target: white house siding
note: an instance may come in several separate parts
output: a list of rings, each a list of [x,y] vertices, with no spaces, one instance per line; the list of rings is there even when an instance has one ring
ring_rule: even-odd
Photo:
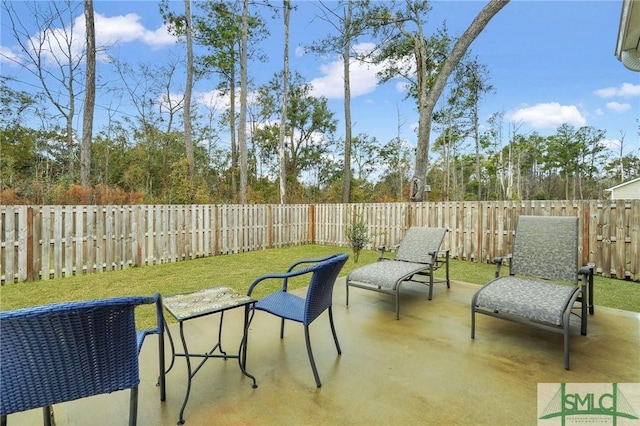
[[[611,191],[611,200],[632,199],[640,199],[640,178],[608,189]]]

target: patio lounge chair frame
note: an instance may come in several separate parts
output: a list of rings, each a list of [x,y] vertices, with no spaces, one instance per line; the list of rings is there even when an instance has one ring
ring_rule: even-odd
[[[391,250],[384,246],[379,248],[381,252],[378,262],[360,267],[354,270],[346,277],[346,305],[349,306],[349,287],[354,287],[394,295],[395,301],[396,319],[399,319],[400,303],[400,290],[403,283],[412,282],[429,286],[428,300],[432,300],[434,283],[445,283],[450,289],[449,266],[449,249],[442,250],[441,246],[447,231],[445,228],[417,227],[410,227],[400,244],[394,246]],[[446,268],[445,279],[434,279],[434,272],[443,266]],[[396,253],[393,258],[385,257],[389,253]],[[429,277],[427,282],[416,277]]]
[[[578,217],[518,216],[512,254],[505,257],[495,259],[496,266],[495,279],[486,284],[473,295],[471,306],[471,339],[475,338],[476,313],[483,314],[564,334],[564,368],[569,370],[570,338],[570,320],[577,303],[580,310],[580,335],[587,335],[587,311],[593,315],[593,274],[594,264],[590,263],[582,267],[578,267]],[[505,260],[509,262],[509,275],[500,277],[500,269]]]
[[[139,349],[136,331],[134,310],[137,305],[156,303],[157,297],[121,297],[115,298],[53,304],[0,312],[0,356],[2,360],[0,388],[0,422],[5,425],[9,414],[42,407],[44,425],[52,425],[51,407],[55,404],[130,388],[129,425],[135,425],[137,420],[139,373],[138,357]]]

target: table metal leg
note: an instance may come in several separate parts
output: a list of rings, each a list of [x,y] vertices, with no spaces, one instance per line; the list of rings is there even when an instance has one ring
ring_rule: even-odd
[[[187,367],[187,377],[188,377],[186,394],[180,411],[178,423],[176,424],[181,425],[185,423],[183,414],[190,394],[192,377],[193,377],[191,369],[190,357],[188,351],[186,340],[184,336],[184,332],[183,321],[181,321],[179,325],[180,329],[180,335],[182,342],[184,351],[184,355]]]
[[[250,305],[245,305],[244,319],[243,336],[240,345],[239,350],[239,354],[238,359],[240,368],[244,375],[252,379],[252,388],[257,388],[258,386],[255,377],[249,373],[246,369],[247,343],[248,345],[248,330],[250,322],[249,319],[249,311],[254,312],[250,307]]]
[[[218,346],[220,352],[224,357],[225,361],[227,358],[226,352],[222,349],[222,341],[221,343],[222,335],[222,329],[224,317],[224,312],[223,310],[220,314],[219,326],[218,335],[218,341],[217,348]],[[215,346],[214,349],[215,351]]]
[[[169,327],[165,325],[165,329],[167,333],[167,338],[168,336],[171,350],[171,361],[170,365],[165,371],[165,375],[173,368],[175,361],[176,355],[174,342],[170,331]]]
[[[211,350],[204,354],[190,354],[188,348],[184,332],[184,321],[180,321],[180,335],[184,351],[184,354],[175,354],[175,356],[183,356],[185,359],[187,367],[187,388],[182,406],[180,412],[178,424],[179,425],[185,424],[184,413],[190,395],[192,379],[208,359],[213,358],[222,358],[225,360],[232,356],[227,355],[222,349],[221,344],[221,334],[223,319],[223,314],[220,318],[218,337],[218,340]],[[194,370],[192,369],[191,362],[191,357],[199,357],[203,358]],[[219,355],[213,355],[217,348],[222,353]]]
[[[163,320],[162,329],[158,337],[159,364],[159,372],[158,385],[160,388],[160,397],[161,401],[166,401],[166,383],[165,360],[165,353],[164,334],[165,324]]]
[[[187,386],[183,403],[179,414],[178,425],[182,425],[185,423],[184,412],[190,396],[192,381],[194,377],[207,360],[211,358],[221,358],[225,360],[232,358],[237,358],[239,363],[240,368],[244,375],[252,379],[252,387],[257,389],[257,385],[255,377],[246,371],[246,351],[250,309],[249,305],[245,305],[244,323],[243,334],[238,354],[236,355],[229,355],[222,349],[222,332],[224,316],[224,310],[219,311],[220,315],[217,340],[214,346],[207,352],[203,354],[199,353],[189,353],[188,345],[186,339],[184,329],[184,322],[190,318],[186,318],[178,321],[179,323],[180,338],[183,346],[183,353],[176,353],[175,346],[169,327],[165,326],[171,349],[171,362],[168,368],[164,370],[164,356],[160,361],[163,371],[158,380],[158,385],[161,386],[161,397],[164,401],[164,382],[165,376],[173,367],[177,356],[184,357],[187,365]],[[192,369],[191,360],[192,357],[203,358],[196,367]],[[164,346],[163,338],[159,345]],[[221,353],[215,354],[216,350]]]

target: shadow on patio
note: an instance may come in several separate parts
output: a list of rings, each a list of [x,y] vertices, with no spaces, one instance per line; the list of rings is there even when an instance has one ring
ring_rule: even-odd
[[[334,318],[343,353],[337,357],[326,313],[311,325],[312,345],[323,387],[316,388],[305,348],[303,328],[300,324],[288,323],[284,340],[279,340],[279,319],[261,312],[257,312],[250,331],[247,370],[257,377],[259,387],[252,390],[250,380],[241,373],[236,360],[209,360],[195,377],[190,398],[184,414],[187,425],[239,424],[254,425],[316,424],[320,425],[423,424],[537,424],[537,383],[635,383],[640,382],[640,314],[596,306],[595,316],[589,316],[588,337],[580,336],[576,319],[571,341],[571,371],[563,370],[562,335],[548,332],[481,315],[477,319],[476,340],[470,338],[470,300],[477,286],[453,281],[449,291],[444,285],[435,285],[433,301],[427,301],[427,287],[407,285],[402,293],[400,321],[394,320],[394,298],[387,295],[355,289],[351,291],[350,305],[346,308],[344,277],[335,285]],[[147,338],[142,351],[138,425],[175,425],[186,390],[186,369],[184,359],[179,358],[167,378],[167,400],[161,404],[156,384],[157,354],[156,336]],[[56,425],[104,425],[127,424],[129,391],[123,391],[54,406]],[[217,334],[218,315],[187,321],[185,327],[191,351],[208,351]],[[223,348],[230,353],[237,351],[242,329],[242,308],[225,313]],[[8,416],[9,425],[42,424],[41,409]],[[171,329],[179,347],[178,327],[174,324]]]

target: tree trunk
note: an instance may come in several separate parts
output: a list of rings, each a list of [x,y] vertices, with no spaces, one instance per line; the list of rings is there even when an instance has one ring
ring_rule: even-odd
[[[416,163],[414,179],[418,184],[418,189],[415,201],[424,201],[424,197],[428,163],[428,152],[430,148],[430,135],[433,111],[449,77],[471,44],[496,14],[507,4],[510,0],[491,0],[478,14],[456,43],[453,49],[443,64],[430,90],[418,94],[419,98],[419,108],[418,142],[416,156]]]
[[[289,0],[283,0],[284,14],[284,44],[283,67],[283,80],[282,91],[283,89],[279,134],[279,169],[280,203],[285,205],[286,201],[286,178],[287,174],[286,169],[285,141],[287,108],[288,98],[289,76],[289,29],[290,11],[291,9]]]
[[[229,80],[230,85],[229,96],[230,96],[229,117],[230,142],[231,146],[231,188],[234,195],[238,194],[238,184],[237,180],[238,174],[238,144],[236,134],[236,110],[235,106],[236,100],[236,89],[235,64],[234,66],[234,70],[230,79]]]
[[[240,184],[239,201],[242,205],[247,203],[247,186],[248,164],[247,141],[247,135],[246,131],[247,125],[247,96],[248,90],[247,86],[248,82],[247,71],[248,29],[249,25],[248,20],[248,0],[243,0],[241,46],[240,71],[241,86],[240,91],[240,118],[238,139],[239,143],[240,165]]]
[[[475,157],[476,178],[478,187],[477,188],[477,200],[481,202],[482,196],[481,173],[480,156],[480,146],[479,123],[479,118],[478,105],[476,101],[473,108],[474,131],[475,147]]]
[[[189,198],[193,202],[195,194],[195,168],[194,149],[192,137],[191,120],[191,115],[190,111],[193,82],[193,53],[191,9],[190,4],[191,0],[184,0],[185,6],[185,20],[186,42],[187,61],[186,70],[186,82],[183,113],[184,115],[184,134],[186,153],[188,164],[189,181],[191,194]]]
[[[353,4],[352,0],[347,0],[347,13],[345,18],[344,41],[342,56],[343,60],[344,89],[345,136],[344,164],[343,173],[342,202],[349,203],[350,199],[351,171],[351,141],[352,137],[350,99],[350,71],[349,66],[352,31],[352,18]]]
[[[90,176],[91,164],[91,150],[96,87],[95,83],[96,73],[96,59],[95,32],[93,0],[84,0],[84,10],[86,26],[86,87],[84,108],[83,115],[83,124],[81,148],[81,185],[86,188],[91,186]]]

